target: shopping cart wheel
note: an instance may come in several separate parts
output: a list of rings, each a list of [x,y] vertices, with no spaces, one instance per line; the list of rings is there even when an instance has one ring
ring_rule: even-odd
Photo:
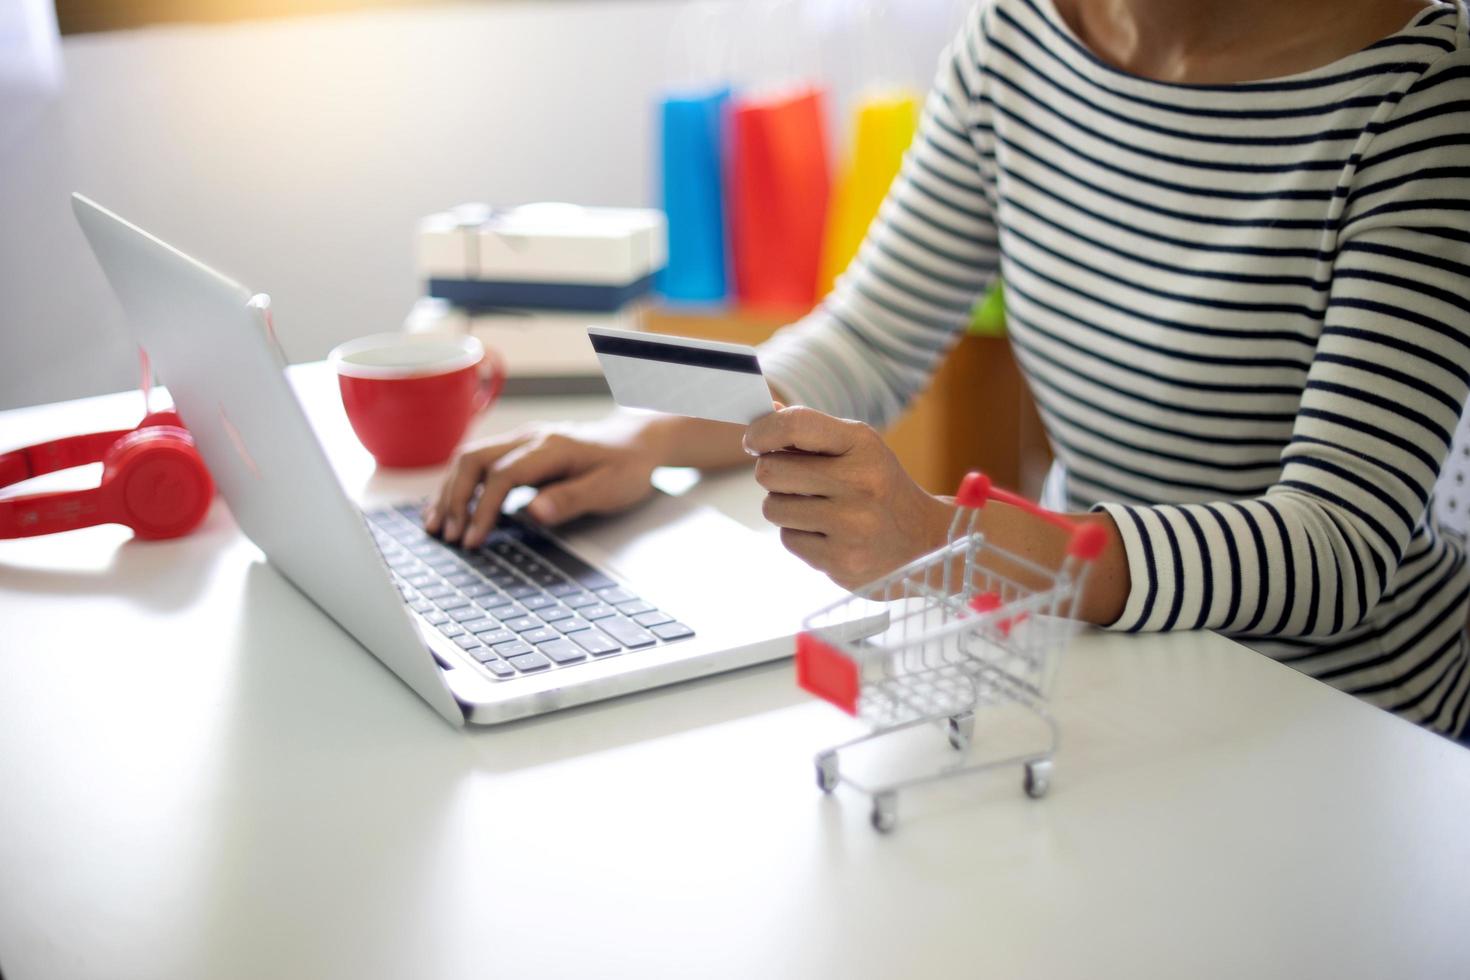
[[[815,762],[818,786],[825,793],[832,793],[839,781],[838,759],[835,752],[828,751],[818,754]]]
[[[1027,795],[1034,799],[1039,799],[1046,795],[1050,787],[1053,765],[1052,759],[1043,759],[1026,763],[1025,767],[1024,788]]]
[[[889,833],[896,824],[896,794],[892,792],[885,792],[876,795],[873,799],[873,806],[871,816],[871,822],[875,829],[883,833]]]
[[[967,749],[973,738],[975,723],[974,711],[968,711],[948,718],[947,733],[949,742],[954,749],[961,751]]]

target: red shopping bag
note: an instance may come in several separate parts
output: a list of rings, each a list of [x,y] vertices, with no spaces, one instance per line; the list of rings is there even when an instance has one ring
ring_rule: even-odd
[[[804,88],[784,95],[741,99],[731,112],[731,127],[727,216],[737,299],[751,307],[805,312],[815,303],[829,194],[830,176],[822,89]]]

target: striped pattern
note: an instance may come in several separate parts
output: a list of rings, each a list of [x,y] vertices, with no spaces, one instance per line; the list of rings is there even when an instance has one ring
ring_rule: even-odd
[[[1275,81],[1190,87],[1144,80],[1105,65],[1079,43],[1046,0],[985,0],[943,57],[915,144],[857,259],[822,306],[762,349],[766,370],[789,399],[882,425],[902,411],[953,344],[975,297],[999,271],[1005,277],[1011,338],[1067,477],[1071,507],[1106,509],[1125,539],[1133,587],[1117,630],[1217,629],[1316,677],[1444,733],[1464,730],[1470,702],[1465,628],[1470,578],[1462,548],[1441,536],[1426,507],[1470,384],[1470,54],[1463,3],[1430,6],[1399,32],[1335,64]]]

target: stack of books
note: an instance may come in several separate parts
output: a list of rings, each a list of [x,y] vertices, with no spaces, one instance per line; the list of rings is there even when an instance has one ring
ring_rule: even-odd
[[[421,219],[417,232],[417,264],[427,292],[410,313],[404,327],[413,332],[470,332],[500,353],[507,366],[507,391],[522,393],[565,393],[606,390],[598,364],[585,332],[590,325],[639,330],[655,274],[667,263],[666,225],[663,213],[655,210],[583,207],[565,204],[534,204],[512,208],[466,205]]]

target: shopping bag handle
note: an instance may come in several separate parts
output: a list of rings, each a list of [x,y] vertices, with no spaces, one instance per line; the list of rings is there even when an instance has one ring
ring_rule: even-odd
[[[955,499],[958,506],[969,509],[982,509],[986,503],[993,500],[1015,507],[1071,533],[1068,555],[1085,561],[1092,561],[1098,557],[1107,544],[1107,533],[1100,524],[1079,522],[1049,510],[1013,492],[994,486],[988,476],[978,471],[970,471],[962,480]]]

